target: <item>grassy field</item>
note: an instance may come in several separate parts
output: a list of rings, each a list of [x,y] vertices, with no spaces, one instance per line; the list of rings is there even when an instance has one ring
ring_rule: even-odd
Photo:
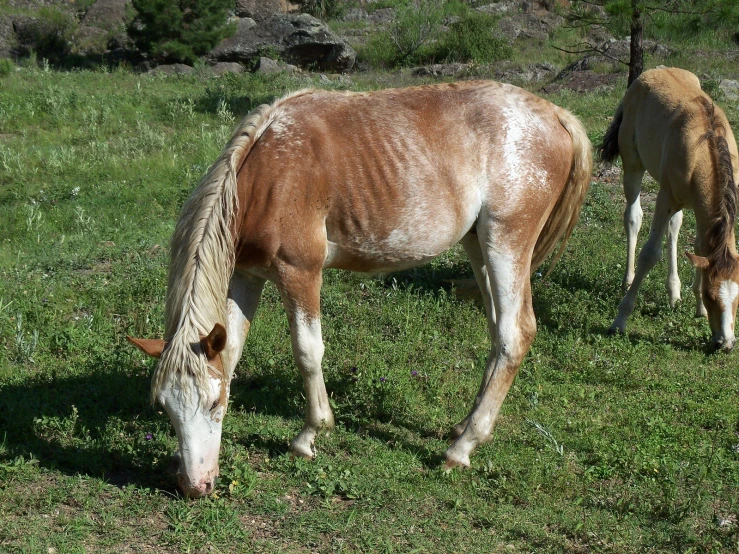
[[[468,471],[440,471],[448,429],[468,412],[489,347],[482,309],[456,298],[448,279],[472,275],[460,248],[417,270],[379,277],[327,272],[323,294],[324,370],[338,422],[336,433],[319,440],[317,461],[291,460],[286,443],[302,426],[301,382],[291,356],[287,322],[274,287],[267,288],[234,382],[221,455],[221,478],[213,497],[193,502],[179,497],[166,467],[177,442],[166,415],[147,403],[151,363],[126,343],[124,335],[161,336],[168,242],[181,203],[219,152],[236,121],[251,108],[288,90],[308,86],[366,89],[409,81],[405,74],[355,76],[351,82],[325,82],[316,76],[154,77],[116,71],[62,73],[26,67],[2,78],[0,85],[0,523],[0,552],[572,552],[739,552],[739,366],[737,355],[707,353],[708,322],[694,319],[689,263],[680,261],[684,300],[674,312],[667,305],[665,263],[656,267],[644,286],[625,337],[604,335],[616,311],[625,256],[620,185],[615,178],[595,179],[570,246],[548,281],[533,277],[539,333],[504,406],[492,443],[478,448]],[[563,92],[549,98],[579,114],[596,142],[601,136],[623,91],[612,87],[589,95]],[[690,248],[694,221],[688,213],[679,247]],[[739,126],[739,103],[723,102],[735,129]],[[645,186],[647,210],[654,184]]]

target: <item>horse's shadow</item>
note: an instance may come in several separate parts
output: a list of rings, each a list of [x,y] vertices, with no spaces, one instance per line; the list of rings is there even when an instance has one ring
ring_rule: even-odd
[[[161,425],[161,417],[149,405],[149,376],[126,374],[130,366],[123,361],[111,365],[94,358],[75,376],[41,376],[22,383],[2,386],[0,390],[0,459],[33,458],[43,467],[70,475],[83,474],[93,475],[118,486],[133,485],[174,491],[174,482],[168,472],[169,457],[163,450],[152,445],[145,435],[133,437],[129,444],[116,443],[116,447],[111,447],[109,441],[112,427],[150,420],[153,427]]]

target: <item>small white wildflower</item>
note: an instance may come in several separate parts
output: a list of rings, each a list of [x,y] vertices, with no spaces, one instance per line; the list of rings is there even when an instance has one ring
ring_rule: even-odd
[[[71,192],[72,197],[76,197],[79,194],[80,190],[80,186],[73,188]]]

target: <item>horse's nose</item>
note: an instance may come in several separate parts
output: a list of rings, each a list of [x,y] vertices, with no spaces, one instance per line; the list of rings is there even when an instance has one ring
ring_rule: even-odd
[[[736,341],[735,337],[729,340],[722,339],[717,339],[712,341],[712,347],[714,351],[720,350],[724,352],[730,352],[733,348]]]
[[[178,476],[179,488],[187,498],[199,498],[211,494],[214,489],[216,481],[216,477],[210,478],[203,478],[196,484],[189,483],[182,475]]]

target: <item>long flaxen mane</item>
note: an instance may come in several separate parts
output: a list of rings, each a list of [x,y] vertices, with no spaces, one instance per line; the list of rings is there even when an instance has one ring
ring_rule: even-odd
[[[737,209],[737,191],[729,147],[725,134],[726,124],[716,111],[714,104],[705,97],[698,97],[697,100],[705,112],[708,123],[708,130],[699,138],[699,143],[708,142],[714,159],[715,176],[714,181],[719,190],[719,199],[713,221],[708,233],[708,245],[710,250],[708,257],[712,260],[711,269],[717,274],[728,278],[735,272],[737,263],[731,253]]]
[[[198,393],[208,390],[208,367],[198,345],[201,337],[208,334],[217,322],[225,326],[228,285],[233,271],[235,258],[232,228],[233,219],[238,211],[237,174],[255,143],[274,120],[277,107],[284,101],[311,92],[303,89],[282,98],[271,105],[260,105],[241,122],[217,160],[208,171],[183,206],[171,242],[171,252],[165,312],[165,339],[168,343],[153,374],[151,393],[153,402],[161,389],[179,375],[186,371],[194,376]],[[189,394],[186,380],[181,380],[184,394]],[[200,394],[201,401],[205,402],[205,394]]]

